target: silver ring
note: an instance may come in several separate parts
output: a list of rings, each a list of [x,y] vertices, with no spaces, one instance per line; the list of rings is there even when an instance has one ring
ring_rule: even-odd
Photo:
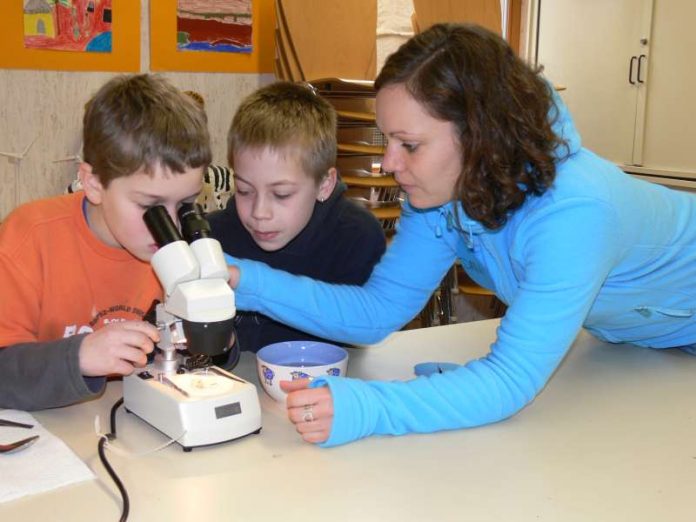
[[[304,405],[303,410],[302,421],[305,422],[310,422],[314,421],[313,411],[312,409],[312,405],[306,404],[308,405]]]

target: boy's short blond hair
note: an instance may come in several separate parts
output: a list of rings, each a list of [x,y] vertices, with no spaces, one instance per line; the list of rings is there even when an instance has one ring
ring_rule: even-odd
[[[176,173],[182,173],[188,168],[206,167],[211,161],[212,155],[205,111],[192,100],[158,74],[118,75],[106,83],[87,103],[83,120],[83,157],[105,188],[114,179],[130,175],[144,168],[146,172],[151,172],[158,164]]]
[[[233,165],[234,154],[246,149],[266,148],[288,154],[292,153],[298,155],[301,168],[318,183],[326,176],[329,169],[335,166],[336,156],[336,114],[333,107],[307,85],[287,82],[276,82],[258,90],[243,100],[232,121],[228,135],[228,162]]]

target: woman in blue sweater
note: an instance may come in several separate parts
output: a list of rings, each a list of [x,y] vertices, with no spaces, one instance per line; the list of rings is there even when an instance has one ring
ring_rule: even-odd
[[[407,42],[389,58],[376,81],[378,125],[389,140],[382,168],[393,173],[408,196],[395,239],[363,286],[334,286],[276,271],[256,262],[233,258],[231,270],[238,308],[255,310],[322,337],[357,343],[374,342],[402,326],[418,312],[457,257],[473,280],[492,290],[509,306],[489,354],[451,371],[402,382],[375,382],[329,377],[309,383],[298,381],[289,385],[288,414],[305,440],[331,447],[373,434],[399,434],[471,427],[500,420],[516,413],[540,392],[583,327],[602,340],[654,348],[681,348],[696,353],[696,196],[635,179],[583,147],[566,108],[545,81],[518,59],[502,39],[480,27],[438,24]]]

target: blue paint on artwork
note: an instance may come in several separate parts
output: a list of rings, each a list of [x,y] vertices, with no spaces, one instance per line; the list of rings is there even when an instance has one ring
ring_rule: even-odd
[[[230,44],[223,44],[213,45],[207,42],[195,42],[187,44],[178,44],[178,50],[193,51],[202,51],[225,52],[243,53],[248,54],[252,52],[252,46],[237,46]]]
[[[112,33],[108,31],[99,34],[89,41],[85,49],[90,52],[112,52]]]

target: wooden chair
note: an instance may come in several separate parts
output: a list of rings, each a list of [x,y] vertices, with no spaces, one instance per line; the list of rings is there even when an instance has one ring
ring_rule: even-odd
[[[490,290],[480,286],[471,279],[458,262],[454,267],[454,278],[455,283],[454,287],[455,292],[463,295],[480,296],[484,296],[489,298],[489,311],[493,317],[501,317],[504,313],[506,309],[506,305]]]
[[[505,312],[507,306],[491,291],[482,287],[470,279],[458,261],[449,270],[419,316],[421,326],[426,327],[449,324],[459,322],[456,312],[455,299],[457,295],[464,295],[488,298],[488,311],[486,315],[491,318],[501,317]]]
[[[466,22],[478,24],[500,35],[502,31],[502,24],[501,5],[499,0],[413,0],[414,12],[412,19],[413,28],[415,33],[424,31],[434,24],[442,22]]]
[[[349,170],[341,172],[341,178],[348,188],[346,196],[366,207],[381,223],[388,241],[396,231],[396,224],[401,214],[401,191],[393,176],[389,174],[376,174],[363,170]]]
[[[374,109],[374,100],[376,95],[372,80],[348,80],[337,78],[323,78],[308,82],[316,92],[332,104],[337,112],[337,160],[336,165],[342,175],[349,175],[349,171],[354,173],[353,178],[364,178],[369,180],[375,177],[372,173],[378,173],[384,151],[384,139],[377,127]],[[359,180],[356,180],[355,185],[365,186]]]
[[[338,2],[323,0],[276,0],[276,19],[277,23],[276,44],[276,56],[282,78],[291,81],[307,81],[322,78],[374,79],[376,72],[376,46],[377,2],[373,0],[352,0],[348,2]]]

